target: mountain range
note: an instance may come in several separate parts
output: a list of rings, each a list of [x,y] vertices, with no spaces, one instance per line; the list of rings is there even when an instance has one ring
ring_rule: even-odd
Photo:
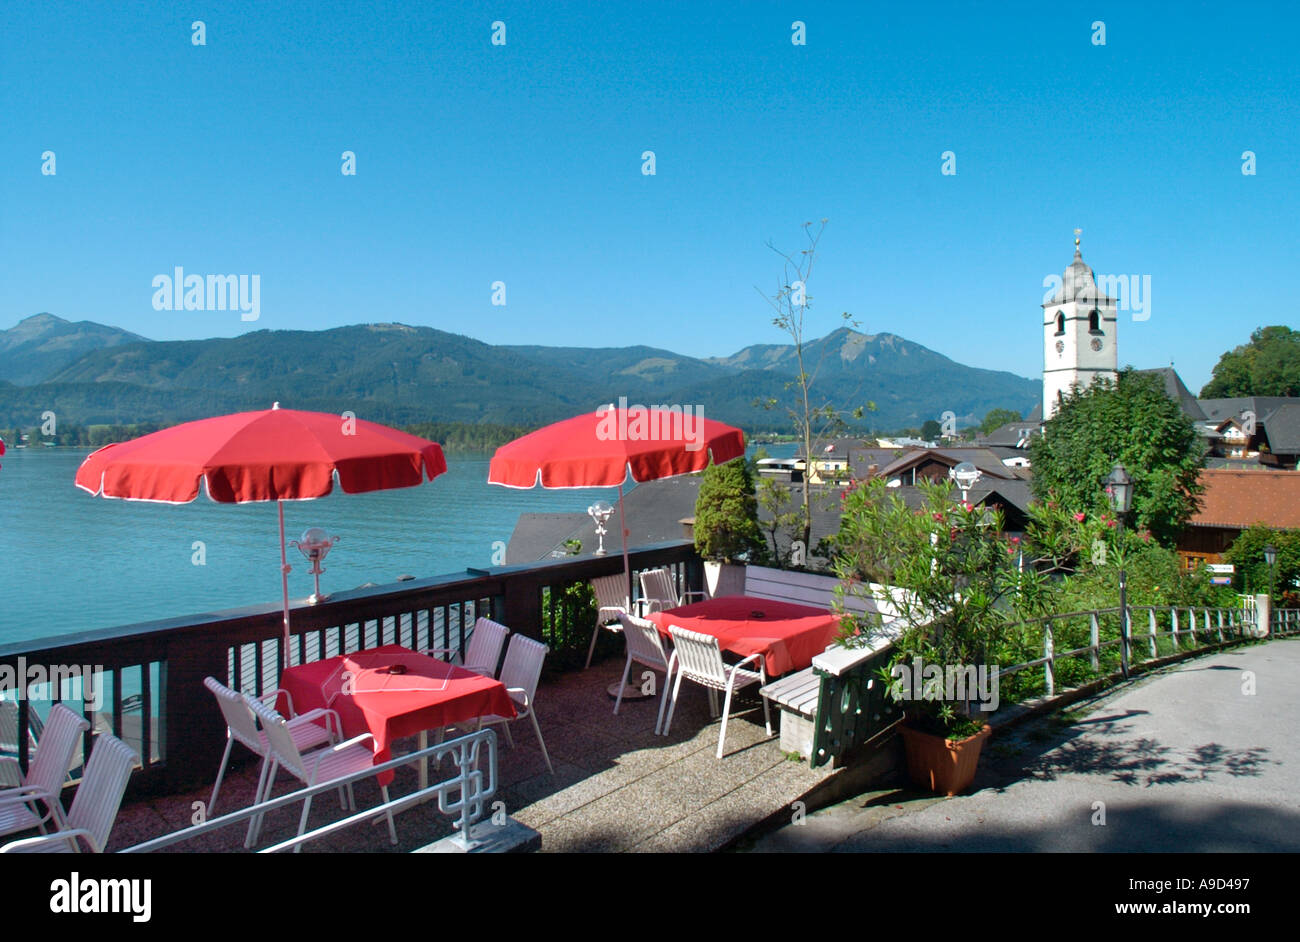
[[[151,341],[117,328],[41,313],[0,332],[0,426],[35,426],[46,409],[56,412],[60,422],[80,424],[174,423],[226,412],[265,408],[277,400],[288,407],[340,412],[349,410],[366,419],[399,425],[435,421],[540,426],[627,396],[628,403],[702,405],[706,416],[757,431],[789,431],[797,362],[793,345],[756,344],[724,358],[695,358],[648,346],[597,348],[495,345],[427,327],[381,322],[316,331],[260,330],[236,337],[188,341]],[[1029,411],[1041,395],[1041,382],[1009,373],[968,367],[892,333],[869,335],[843,328],[804,345],[805,361],[815,373],[815,398],[845,409],[875,401],[859,427],[892,430],[918,426],[951,410],[963,425],[979,420],[992,407]],[[770,411],[754,404],[769,398],[780,403]]]

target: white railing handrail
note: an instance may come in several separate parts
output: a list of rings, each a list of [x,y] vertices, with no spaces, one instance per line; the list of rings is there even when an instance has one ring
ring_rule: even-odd
[[[484,801],[495,794],[497,785],[497,739],[494,730],[485,729],[413,752],[324,783],[299,789],[281,796],[124,849],[120,853],[149,853],[204,835],[263,813],[303,801],[307,798],[410,764],[416,760],[438,759],[451,752],[460,772],[450,778],[381,804],[260,851],[266,853],[287,849],[345,828],[362,820],[372,819],[390,809],[396,811],[421,803],[436,793],[442,813],[461,812],[457,824],[459,841],[467,848],[471,846],[470,828],[482,815]],[[479,747],[487,744],[488,758],[486,776],[477,767]],[[459,798],[453,802],[448,795],[459,791]]]

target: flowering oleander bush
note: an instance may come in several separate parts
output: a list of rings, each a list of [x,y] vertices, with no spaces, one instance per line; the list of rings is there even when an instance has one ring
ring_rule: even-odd
[[[878,478],[844,491],[841,526],[833,541],[833,570],[841,581],[840,592],[894,606],[902,626],[891,667],[920,657],[927,665],[994,665],[1003,646],[1006,627],[1035,610],[1042,590],[1042,578],[1030,567],[1020,568],[1022,549],[1017,538],[1003,534],[1000,512],[951,500],[949,485],[917,485],[923,503],[913,508]],[[969,701],[946,699],[947,691],[927,689],[926,698],[907,702],[908,720],[922,729],[958,739],[982,727],[984,720]],[[844,614],[841,643],[851,646],[865,644],[887,629],[879,618]],[[902,590],[892,597],[873,583]]]

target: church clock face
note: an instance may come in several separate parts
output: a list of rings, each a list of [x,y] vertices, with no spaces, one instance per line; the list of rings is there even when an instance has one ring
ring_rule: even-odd
[[[1103,345],[1101,340],[1098,338],[1093,338],[1090,345],[1093,351],[1097,352],[1101,350]]]
[[[1056,350],[1059,355],[1063,353],[1064,349],[1064,341],[1057,340],[1055,346]]]

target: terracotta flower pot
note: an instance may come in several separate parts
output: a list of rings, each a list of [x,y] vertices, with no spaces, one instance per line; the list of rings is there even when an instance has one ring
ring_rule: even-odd
[[[983,742],[991,735],[991,727],[986,725],[978,732],[960,741],[946,739],[916,730],[905,725],[901,727],[904,740],[909,774],[913,784],[950,797],[967,789],[974,779]]]

